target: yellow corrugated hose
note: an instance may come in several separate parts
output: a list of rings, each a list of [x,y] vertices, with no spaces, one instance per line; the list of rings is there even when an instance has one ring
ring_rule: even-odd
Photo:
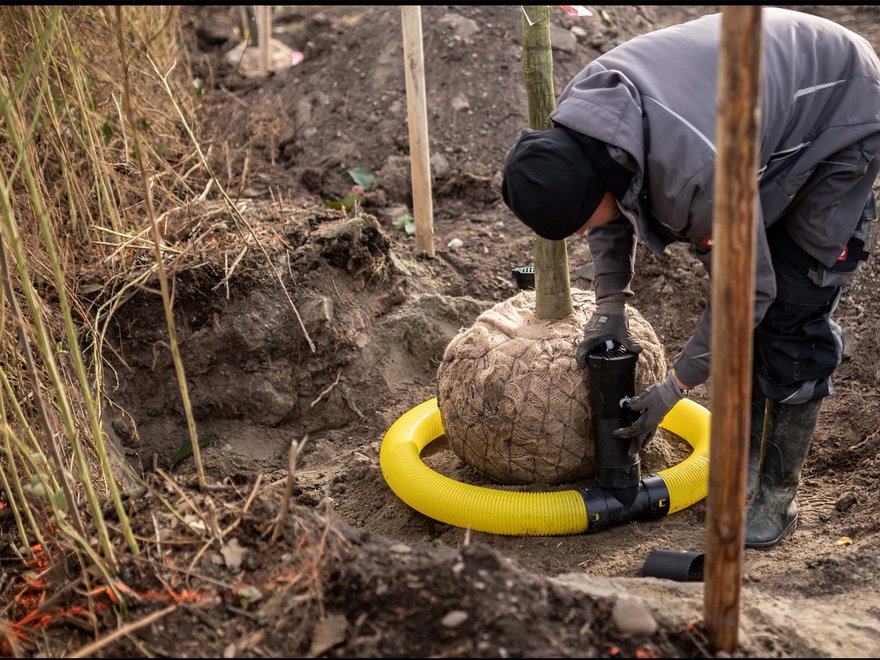
[[[433,398],[406,412],[387,431],[380,449],[380,465],[385,479],[392,491],[408,505],[425,515],[450,525],[501,535],[550,536],[580,533],[588,529],[588,513],[582,496],[579,491],[525,492],[488,488],[461,483],[436,472],[422,462],[420,454],[426,446],[444,434],[437,399]],[[689,457],[680,463],[657,474],[667,486],[670,499],[668,514],[679,511],[703,499],[708,491],[710,412],[690,399],[682,399],[667,415],[660,426],[685,440],[694,449]]]

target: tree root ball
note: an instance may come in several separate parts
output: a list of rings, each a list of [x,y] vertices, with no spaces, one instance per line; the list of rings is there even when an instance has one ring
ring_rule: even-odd
[[[591,414],[588,376],[575,362],[575,348],[583,336],[583,327],[595,308],[594,293],[572,289],[574,313],[559,321],[546,321],[535,317],[535,291],[524,291],[482,313],[471,326],[459,332],[448,345],[438,371],[438,403],[445,434],[451,448],[460,459],[499,484],[556,484],[595,479],[594,432]],[[635,378],[636,394],[665,377],[667,368],[664,350],[652,328],[636,309],[628,306],[631,333],[645,347],[637,363]],[[672,466],[677,451],[659,432],[641,454],[643,474]]]

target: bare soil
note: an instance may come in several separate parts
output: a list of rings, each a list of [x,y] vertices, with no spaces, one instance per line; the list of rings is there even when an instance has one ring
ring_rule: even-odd
[[[202,544],[166,514],[150,492],[129,497],[136,525],[144,538],[165,542],[129,568],[127,584],[139,589],[190,588],[203,596],[100,649],[98,655],[389,657],[704,657],[712,654],[703,626],[703,584],[642,577],[642,565],[651,549],[703,550],[705,501],[657,521],[626,524],[594,534],[554,537],[514,537],[479,533],[438,522],[407,507],[388,486],[379,467],[379,450],[387,428],[407,410],[436,395],[436,371],[449,340],[486,308],[518,293],[510,269],[531,263],[532,234],[513,217],[500,198],[500,168],[505,153],[527,122],[521,67],[521,20],[518,6],[424,6],[423,19],[437,255],[429,259],[394,222],[412,210],[400,17],[396,6],[290,6],[275,15],[275,37],[304,54],[302,63],[263,79],[245,78],[221,57],[236,44],[237,7],[192,7],[190,22],[195,70],[208,84],[201,117],[215,170],[253,231],[240,227],[214,191],[173,215],[168,239],[195,248],[193,264],[175,273],[178,332],[199,434],[213,438],[201,451],[213,492],[185,491],[195,507],[214,516],[222,529],[239,520],[219,543]],[[837,316],[846,333],[846,355],[824,407],[798,496],[801,526],[788,541],[769,551],[745,551],[737,657],[875,657],[880,649],[880,361],[880,265],[875,254],[843,296]],[[111,341],[119,357],[107,377],[117,409],[108,424],[131,464],[176,503],[182,499],[160,474],[188,436],[158,295],[143,290],[118,311]],[[700,265],[683,246],[672,245],[661,258],[639,249],[633,304],[652,325],[671,359],[683,346],[704,307],[711,286]],[[718,10],[708,6],[611,6],[589,18],[573,18],[554,6],[551,10],[556,92],[591,59],[633,36]],[[872,6],[810,6],[802,9],[830,17],[880,44],[880,9]],[[267,541],[283,495],[291,442],[306,439],[297,457],[290,518],[276,543]],[[432,467],[462,482],[490,485],[439,441],[427,459]],[[367,168],[377,176],[358,207],[344,213],[323,203],[352,193],[351,167]],[[572,287],[591,289],[590,251],[581,239],[569,241]],[[182,460],[172,471],[185,484],[195,476],[192,459]],[[54,624],[73,649],[81,631]],[[691,396],[708,407],[710,389],[702,385]],[[657,626],[639,627],[645,611]]]

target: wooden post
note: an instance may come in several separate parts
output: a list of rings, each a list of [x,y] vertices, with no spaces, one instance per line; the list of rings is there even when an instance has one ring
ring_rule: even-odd
[[[407,106],[415,231],[416,248],[425,251],[430,257],[434,257],[432,192],[428,132],[421,17],[421,6],[401,6],[401,13],[404,53]]]
[[[714,192],[712,331],[710,472],[706,520],[706,563],[704,595],[705,624],[715,651],[733,652],[737,645],[744,546],[744,510],[747,475],[755,285],[755,248],[758,213],[757,181],[762,47],[761,6],[732,6],[723,8],[718,69],[716,142],[717,146]]]
[[[552,127],[549,116],[556,106],[553,79],[553,66],[549,24],[549,6],[522,6],[523,50],[522,61],[528,102],[529,126],[534,129],[548,129]],[[537,317],[548,320],[558,320],[573,313],[570,285],[566,240],[554,241],[535,236],[533,254],[535,274],[536,304],[535,312]]]
[[[272,35],[271,24],[271,6],[265,6],[261,5],[256,7],[257,15],[259,46],[259,73],[264,76],[268,74],[269,70],[269,56],[270,40]]]

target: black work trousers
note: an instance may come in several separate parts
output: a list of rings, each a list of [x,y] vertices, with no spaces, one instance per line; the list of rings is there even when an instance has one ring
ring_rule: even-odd
[[[766,230],[776,276],[777,295],[754,333],[754,366],[757,383],[766,398],[774,401],[792,404],[823,398],[833,394],[831,376],[843,358],[844,342],[842,330],[833,318],[843,288],[855,275],[860,265],[869,255],[871,226],[877,214],[874,198],[871,194],[855,231],[839,261],[829,270],[795,243],[781,221]]]

